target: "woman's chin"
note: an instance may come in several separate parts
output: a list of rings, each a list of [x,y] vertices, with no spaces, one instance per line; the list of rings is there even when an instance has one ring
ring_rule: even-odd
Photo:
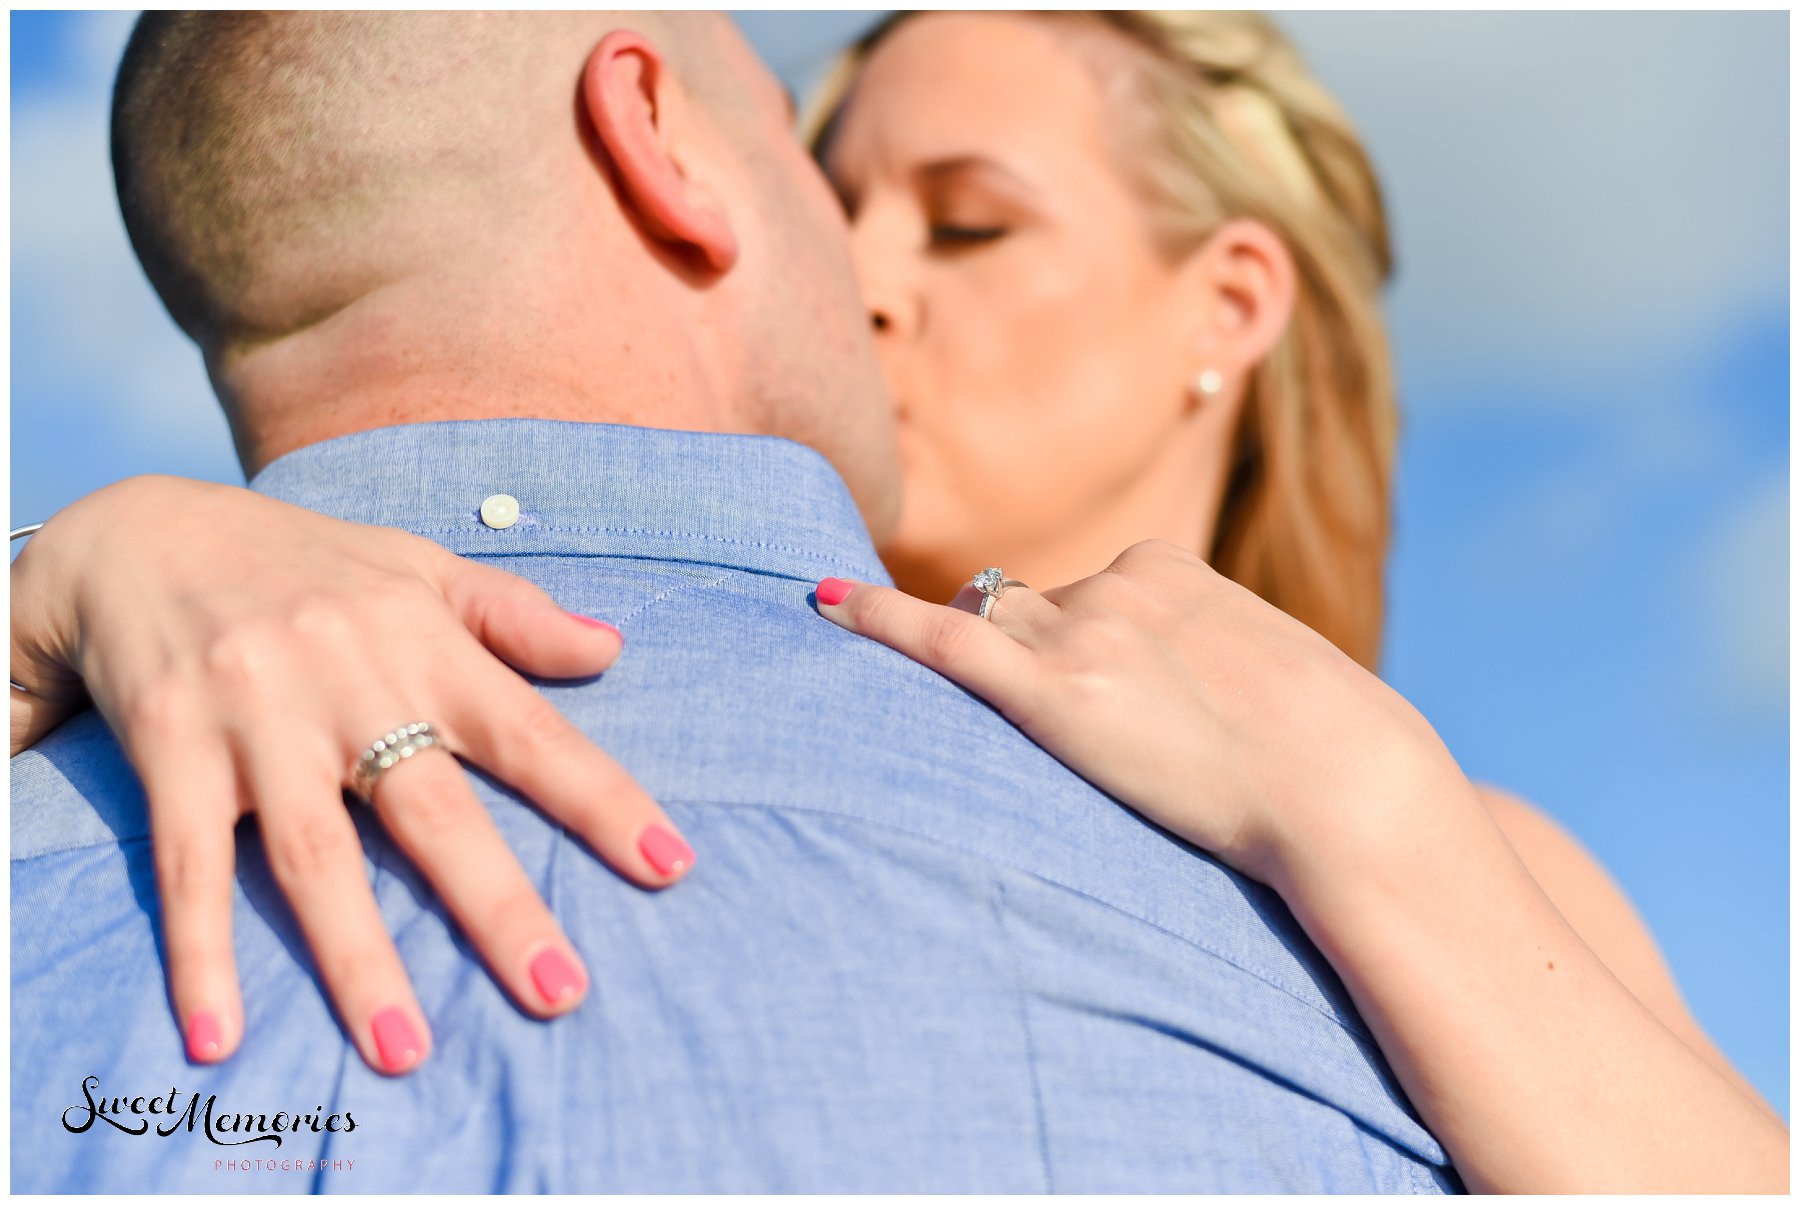
[[[984,566],[975,564],[964,553],[941,542],[928,542],[909,539],[903,518],[900,531],[878,550],[882,560],[900,590],[928,601],[946,602],[955,596],[960,587]]]

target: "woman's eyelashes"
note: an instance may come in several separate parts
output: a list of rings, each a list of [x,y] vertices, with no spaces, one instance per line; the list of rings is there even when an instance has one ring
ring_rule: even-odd
[[[934,247],[946,249],[962,249],[996,241],[1008,232],[1005,226],[989,226],[934,224],[930,227],[930,241]]]

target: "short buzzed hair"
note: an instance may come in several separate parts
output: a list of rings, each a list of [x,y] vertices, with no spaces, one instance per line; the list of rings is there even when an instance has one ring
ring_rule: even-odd
[[[317,321],[434,254],[452,254],[474,234],[503,223],[523,237],[544,201],[531,168],[549,145],[565,149],[572,134],[582,65],[594,42],[583,38],[609,24],[665,24],[654,13],[148,12],[137,22],[121,63],[113,97],[112,154],[117,191],[130,242],[171,315],[202,346],[275,337]]]
[[[263,325],[254,300],[255,277],[281,242],[307,238],[318,250],[317,261],[347,267],[344,240],[381,200],[401,184],[411,147],[423,140],[381,128],[374,89],[396,91],[428,81],[406,78],[406,67],[429,70],[429,59],[407,45],[403,14],[285,14],[250,12],[150,12],[141,17],[126,48],[114,93],[112,139],[115,179],[126,229],[146,272],[178,324],[198,339],[206,332]]]

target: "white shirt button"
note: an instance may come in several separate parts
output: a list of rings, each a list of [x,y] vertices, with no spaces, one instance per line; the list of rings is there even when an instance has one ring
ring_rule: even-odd
[[[520,514],[520,505],[516,498],[507,494],[501,493],[489,496],[482,503],[480,509],[480,518],[485,525],[493,529],[501,530],[509,528],[515,524]]]

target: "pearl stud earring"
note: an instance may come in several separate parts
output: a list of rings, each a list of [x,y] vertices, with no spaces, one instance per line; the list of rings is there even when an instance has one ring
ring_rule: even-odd
[[[1223,377],[1218,371],[1209,368],[1199,373],[1195,380],[1195,388],[1202,401],[1215,396],[1223,389]]]

